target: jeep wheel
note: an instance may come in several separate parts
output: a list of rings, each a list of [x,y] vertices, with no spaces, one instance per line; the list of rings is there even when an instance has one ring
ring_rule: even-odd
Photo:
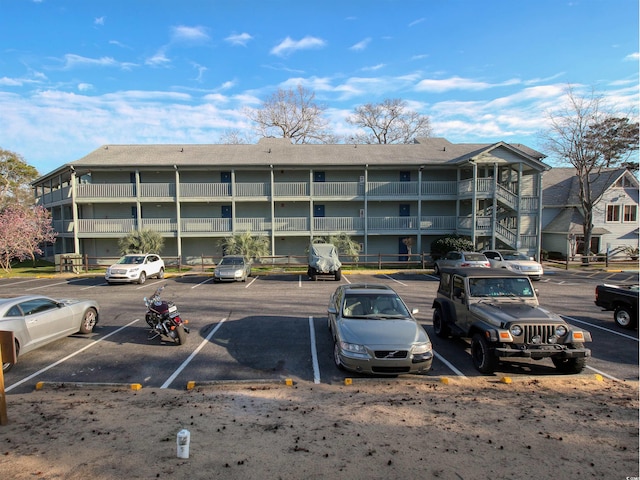
[[[432,320],[434,331],[436,336],[447,339],[450,335],[450,328],[446,325],[441,308],[437,307],[433,313],[433,320]]]
[[[440,274],[440,270],[438,265],[437,262],[434,266],[434,274],[437,276],[441,275]]]
[[[496,367],[497,361],[496,357],[494,356],[489,344],[482,334],[477,333],[472,337],[471,344],[471,354],[474,367],[483,374],[490,374],[494,373]]]
[[[617,325],[623,328],[627,329],[631,329],[635,328],[636,324],[635,318],[631,314],[631,312],[629,308],[625,306],[619,306],[615,309],[614,316],[614,320]]]
[[[572,358],[566,358],[552,357],[552,361],[557,370],[562,373],[567,374],[576,374],[581,373],[584,369],[586,365],[586,357]],[[578,343],[571,346],[570,348],[582,348],[585,346],[581,343]]]

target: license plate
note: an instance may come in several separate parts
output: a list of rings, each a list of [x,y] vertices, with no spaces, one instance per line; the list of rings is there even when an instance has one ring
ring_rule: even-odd
[[[176,312],[177,310],[177,306],[173,305],[175,306],[171,306],[168,308],[168,312],[173,313],[171,312]]]

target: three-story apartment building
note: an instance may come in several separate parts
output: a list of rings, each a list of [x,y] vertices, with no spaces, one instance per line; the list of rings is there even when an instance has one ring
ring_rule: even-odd
[[[183,263],[221,254],[220,239],[246,231],[269,237],[273,255],[303,255],[312,238],[344,233],[362,245],[363,254],[405,254],[410,243],[414,253],[429,252],[432,241],[450,233],[470,236],[477,249],[504,247],[517,249],[538,258],[540,250],[542,173],[548,168],[542,161],[544,155],[525,146],[501,142],[493,144],[453,144],[442,138],[428,138],[404,145],[293,144],[287,139],[265,138],[253,145],[106,145],[37,179],[33,184],[38,204],[51,210],[58,239],[49,254],[77,253],[95,257],[118,256],[118,240],[134,229],[153,229],[166,238],[163,255],[180,257]]]

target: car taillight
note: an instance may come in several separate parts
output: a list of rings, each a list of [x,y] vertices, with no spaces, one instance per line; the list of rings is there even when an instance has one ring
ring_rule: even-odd
[[[488,262],[486,262],[484,263],[485,267],[489,268],[490,267],[490,263]]]
[[[468,263],[463,263],[459,266],[463,267],[467,267],[471,265]]]

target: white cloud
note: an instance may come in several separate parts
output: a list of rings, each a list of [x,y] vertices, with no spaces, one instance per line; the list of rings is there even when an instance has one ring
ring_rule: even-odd
[[[450,78],[435,80],[437,79],[425,79],[420,81],[415,88],[418,91],[424,91],[436,93],[440,93],[452,90],[468,90],[475,91],[484,90],[500,86],[506,86],[520,83],[520,81],[516,79],[509,80],[495,84],[455,76]]]
[[[73,54],[66,54],[64,57],[64,62],[63,69],[67,70],[69,69],[87,67],[110,67],[123,69],[127,70],[136,65],[135,64],[126,62],[120,62],[111,57],[91,58]]]
[[[163,66],[172,62],[166,55],[164,49],[161,49],[152,56],[145,60],[145,65],[156,66]]]
[[[631,61],[638,62],[640,59],[640,54],[639,52],[635,52],[626,56],[624,59],[626,61]]]
[[[362,71],[376,71],[381,69],[385,67],[387,65],[383,63],[381,63],[376,65],[368,67],[364,67],[363,66]]]
[[[253,40],[253,38],[250,34],[246,33],[240,34],[233,34],[225,38],[225,40],[232,45],[237,46],[235,45],[242,46],[246,46],[249,41]]]
[[[371,38],[366,38],[348,48],[353,51],[361,51],[367,48],[368,44],[371,42]]]
[[[319,38],[311,36],[307,36],[299,40],[294,40],[288,37],[279,44],[271,49],[270,54],[281,56],[286,56],[296,51],[301,50],[315,49],[322,48],[326,45],[325,41]]]
[[[172,27],[172,41],[175,42],[200,43],[207,42],[210,38],[206,31],[206,28],[202,27],[174,26],[176,27]]]
[[[412,27],[421,23],[425,21],[425,19],[424,17],[413,21],[410,24],[409,22],[409,27]]]
[[[79,83],[77,87],[78,90],[82,92],[88,91],[93,89],[94,88],[92,84],[86,83]]]
[[[94,24],[97,25],[104,25],[105,19],[107,17],[101,16],[103,17],[98,17],[94,19]]]

